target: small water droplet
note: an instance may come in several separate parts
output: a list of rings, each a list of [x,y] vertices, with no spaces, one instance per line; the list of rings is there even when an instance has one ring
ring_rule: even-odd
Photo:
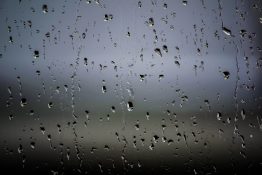
[[[149,112],[146,112],[146,117],[148,121],[150,116]]]
[[[23,151],[23,148],[21,144],[18,146],[18,152],[20,155]]]
[[[142,2],[140,1],[138,1],[138,7],[141,8],[142,6]]]
[[[162,54],[160,48],[156,48],[154,49],[155,53],[161,57],[162,57]]]
[[[162,74],[159,75],[159,80],[163,79],[164,77],[164,75]]]
[[[222,115],[221,112],[217,112],[217,120],[221,120],[222,119]]]
[[[168,47],[165,45],[163,45],[162,48],[164,52],[168,53]]]
[[[52,108],[53,106],[53,102],[49,102],[48,104],[48,108]]]
[[[245,120],[246,114],[245,110],[243,108],[241,111],[241,116],[243,120]]]
[[[222,28],[223,31],[226,35],[231,36],[231,30],[227,29],[229,28],[223,27]]]
[[[127,104],[127,110],[129,111],[133,111],[134,107],[132,102],[130,101],[128,101]]]
[[[152,17],[148,19],[148,24],[150,27],[154,26],[154,19]]]
[[[105,14],[104,17],[104,21],[111,21],[113,19],[113,15],[111,14]]]
[[[36,50],[34,52],[34,57],[35,59],[39,58],[39,52],[40,51]]]
[[[41,134],[45,134],[45,127],[41,126],[40,129],[40,131],[43,133]]]
[[[48,11],[48,7],[45,3],[43,6],[42,4],[42,9],[43,13],[47,13]]]
[[[35,142],[31,142],[30,145],[32,149],[35,149]]]
[[[21,106],[24,107],[27,105],[27,99],[26,98],[22,98],[20,102]]]
[[[163,5],[164,10],[165,8],[166,10],[168,6],[165,2]]]
[[[107,89],[106,86],[102,86],[102,93],[106,93]]]
[[[225,80],[229,79],[230,75],[231,74],[227,71],[224,71],[223,74]]]
[[[112,106],[111,109],[112,112],[115,113],[115,106]]]

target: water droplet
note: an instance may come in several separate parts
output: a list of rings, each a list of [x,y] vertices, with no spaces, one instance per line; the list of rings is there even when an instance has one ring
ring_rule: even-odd
[[[159,75],[159,80],[163,79],[164,77],[164,75],[162,74]]]
[[[43,133],[41,134],[45,134],[45,127],[41,126],[40,129],[40,131]]]
[[[156,48],[154,49],[155,53],[161,57],[162,57],[162,54],[160,48]]]
[[[12,43],[13,43],[13,39],[11,35],[9,38],[9,42]]]
[[[49,133],[47,136],[47,140],[50,141],[51,141],[51,135]]]
[[[223,74],[225,80],[229,79],[230,75],[231,74],[227,71],[224,71]]]
[[[182,3],[185,7],[188,3],[188,1],[184,0],[182,2]]]
[[[53,106],[53,102],[49,102],[48,104],[48,108],[52,108]]]
[[[226,35],[231,36],[231,30],[227,29],[229,28],[223,27],[222,28],[223,31]]]
[[[102,93],[106,93],[107,89],[106,90],[106,86],[102,86]]]
[[[142,6],[142,2],[140,1],[138,1],[138,7],[141,8]]]
[[[138,121],[135,125],[135,129],[138,131],[140,127]]]
[[[18,152],[20,155],[23,151],[23,148],[21,144],[18,146]]]
[[[34,110],[30,110],[30,113],[29,113],[31,116],[34,115]]]
[[[132,102],[130,101],[128,101],[127,104],[127,110],[129,111],[133,111],[134,107]]]
[[[111,14],[105,14],[104,17],[104,21],[109,21],[113,19],[113,15]]]
[[[152,17],[148,19],[148,24],[150,27],[154,26],[154,19]]]
[[[168,53],[168,49],[166,45],[163,45],[162,48],[164,52]]]
[[[143,81],[145,79],[146,75],[141,74],[139,75],[140,77],[140,81]]]
[[[245,110],[243,108],[241,111],[241,116],[243,120],[245,120],[246,114]]]
[[[37,58],[39,58],[39,52],[40,51],[36,50],[34,52],[34,56],[35,60]]]
[[[115,113],[115,106],[112,106],[111,109],[112,112]]]
[[[45,3],[43,6],[42,4],[42,9],[43,13],[47,13],[48,11],[48,7]]]
[[[168,6],[165,2],[163,5],[164,10],[165,8],[166,10]]]
[[[31,142],[30,145],[32,149],[35,149],[35,142]]]
[[[26,98],[22,98],[20,102],[20,105],[23,107],[27,105],[27,99]]]
[[[154,143],[157,143],[159,138],[159,136],[158,135],[154,135],[153,138]]]
[[[149,113],[149,112],[146,112],[146,117],[148,121],[150,116]]]
[[[12,115],[14,114],[10,114],[9,116],[9,120],[12,120],[14,116]]]
[[[222,115],[221,112],[217,112],[217,120],[221,120],[222,119]]]

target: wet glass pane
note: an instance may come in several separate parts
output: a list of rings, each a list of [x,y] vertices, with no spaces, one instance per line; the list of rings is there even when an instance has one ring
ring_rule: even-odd
[[[43,0],[39,1],[27,0],[0,0],[0,143],[1,171],[8,172],[3,174],[23,173],[34,174],[189,174],[259,174],[262,169],[262,81],[261,77],[262,57],[262,1],[258,0],[104,0]]]

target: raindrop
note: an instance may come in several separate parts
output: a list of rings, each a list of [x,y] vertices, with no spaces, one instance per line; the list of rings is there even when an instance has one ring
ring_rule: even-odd
[[[142,6],[142,2],[140,1],[138,1],[138,7],[141,8]]]
[[[9,42],[12,43],[13,43],[13,39],[11,35],[9,38]]]
[[[45,3],[43,6],[42,4],[42,9],[43,13],[47,13],[48,11],[48,7]]]
[[[112,106],[111,109],[112,112],[115,113],[115,106]]]
[[[27,99],[26,98],[22,98],[20,102],[21,106],[24,107],[27,105]]]
[[[30,110],[30,113],[29,113],[31,116],[34,115],[34,110]]]
[[[37,58],[39,58],[39,52],[40,51],[36,50],[34,52],[34,56],[35,60]]]
[[[102,86],[102,93],[106,93],[107,89],[106,90],[106,86]]]
[[[132,102],[130,101],[128,101],[127,104],[127,110],[129,111],[133,111],[134,107]]]
[[[149,112],[146,112],[146,117],[148,121],[150,116],[149,113]]]
[[[166,10],[168,6],[165,2],[163,5],[164,10],[165,8]]]
[[[104,17],[104,21],[111,21],[113,19],[113,15],[111,14],[105,14]]]
[[[175,63],[177,66],[180,66],[180,62],[176,60]]]
[[[143,81],[145,79],[146,75],[140,74],[140,81]]]
[[[41,134],[45,134],[45,127],[41,126],[40,129],[40,131],[43,133]]]
[[[158,135],[154,135],[153,138],[154,143],[157,143],[159,138],[159,136]]]
[[[135,125],[135,129],[138,131],[140,127],[138,121]]]
[[[47,136],[48,141],[51,141],[51,135],[49,133]]]
[[[154,19],[152,17],[148,19],[148,24],[150,27],[154,26]]]
[[[164,77],[164,75],[162,74],[159,75],[159,80],[163,79]]]
[[[245,120],[246,114],[245,110],[243,108],[241,111],[241,116],[243,120]]]
[[[184,0],[182,2],[182,3],[185,7],[188,3],[188,1]]]
[[[12,120],[14,116],[12,115],[14,114],[10,114],[9,116],[9,120]]]
[[[31,148],[34,149],[35,149],[35,142],[31,142],[30,145]]]
[[[227,71],[224,71],[223,74],[225,80],[229,79],[230,75],[231,74]]]
[[[163,51],[167,53],[168,51],[168,49],[166,45],[163,45],[162,50],[163,48]]]
[[[221,112],[217,112],[217,120],[221,121],[220,120],[222,119],[222,115]]]
[[[155,53],[161,57],[162,57],[162,54],[160,48],[156,48],[154,49]]]
[[[21,144],[18,146],[18,152],[20,155],[23,151],[23,148]]]
[[[227,29],[229,28],[223,27],[222,28],[223,31],[226,35],[231,36],[231,30]]]
[[[52,108],[53,106],[53,102],[49,102],[48,104],[48,108]]]

